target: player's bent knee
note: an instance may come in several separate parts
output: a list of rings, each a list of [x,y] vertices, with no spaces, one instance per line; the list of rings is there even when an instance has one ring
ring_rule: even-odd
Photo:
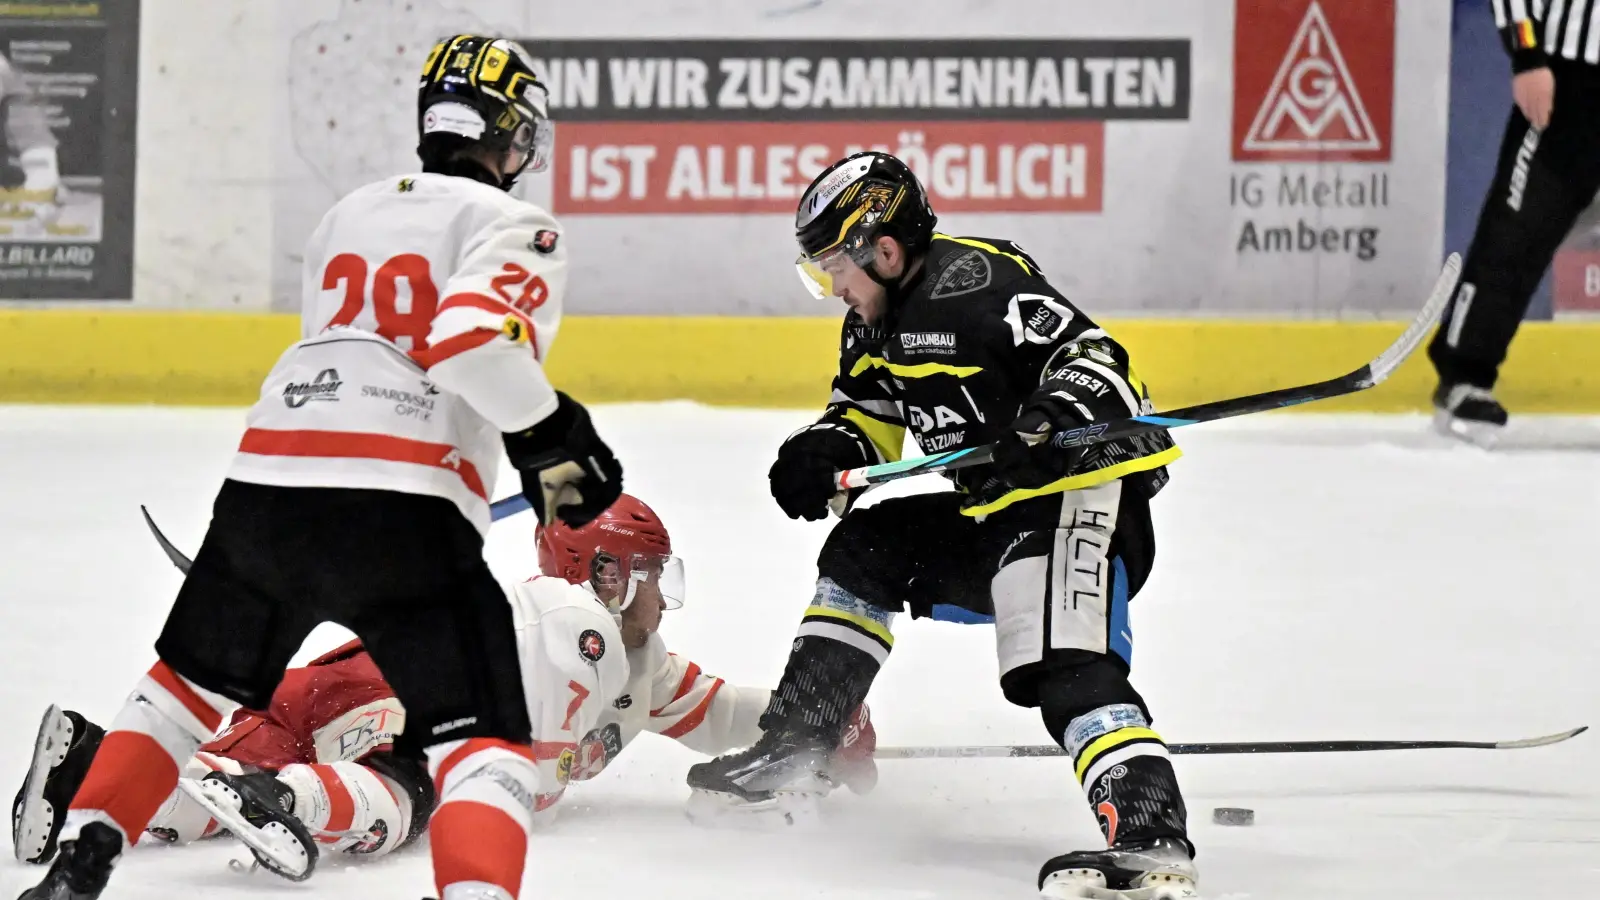
[[[1143,699],[1130,683],[1126,665],[1117,657],[1099,656],[1081,664],[1057,666],[1038,673],[1034,687],[1043,720],[1051,736],[1062,743],[1069,726],[1074,721],[1099,710],[1125,707],[1136,711],[1144,724],[1148,724],[1149,714]]]
[[[526,832],[532,829],[540,782],[531,747],[493,738],[473,738],[430,747],[428,751],[429,768],[433,775],[438,801],[435,819],[452,803],[477,803],[492,807],[505,813]]]
[[[880,506],[854,512],[847,516],[834,528],[825,541],[818,559],[819,576],[856,595],[867,592],[867,585],[874,568],[874,561],[881,551],[879,546],[885,529]]]

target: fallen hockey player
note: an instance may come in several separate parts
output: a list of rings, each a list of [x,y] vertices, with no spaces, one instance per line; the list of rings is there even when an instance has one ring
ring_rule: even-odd
[[[537,532],[540,575],[510,587],[524,681],[536,738],[527,776],[537,818],[548,818],[570,782],[592,779],[641,731],[655,732],[708,755],[750,744],[761,736],[757,721],[770,700],[768,689],[732,686],[668,651],[658,632],[662,611],[680,606],[684,595],[681,561],[672,555],[669,533],[650,507],[625,494],[597,520],[577,530],[558,523]],[[298,835],[313,862],[319,846],[336,853],[381,857],[416,839],[439,804],[420,754],[404,748],[405,712],[360,643],[354,640],[302,667],[289,670],[266,711],[237,710],[228,725],[189,762],[179,789],[170,794],[145,833],[178,844],[228,831],[259,830],[272,824]],[[105,733],[78,713],[51,706],[43,719],[30,770],[14,805],[14,848],[18,860],[41,863],[51,860],[68,803]],[[860,793],[871,789],[877,777],[872,755],[876,739],[864,704],[856,710],[835,754],[834,778]],[[467,758],[442,765],[445,803],[472,769],[491,763]],[[192,795],[198,787],[213,806],[210,810]]]

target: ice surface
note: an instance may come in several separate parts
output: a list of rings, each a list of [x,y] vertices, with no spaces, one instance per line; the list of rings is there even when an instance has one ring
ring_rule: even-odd
[[[1491,455],[1431,439],[1418,418],[1270,416],[1179,431],[1187,453],[1155,507],[1160,549],[1154,576],[1134,604],[1135,680],[1156,712],[1158,730],[1174,741],[1341,738],[1513,738],[1600,722],[1600,613],[1592,574],[1600,543],[1600,421],[1517,420],[1506,451]],[[821,898],[833,900],[1027,899],[1040,862],[1069,848],[1096,846],[1099,837],[1065,760],[886,761],[875,794],[832,798],[824,832],[799,835],[697,830],[682,818],[683,772],[695,756],[667,740],[644,738],[601,778],[572,788],[555,827],[531,842],[525,898]],[[1207,897],[1261,899],[1587,897],[1600,877],[1600,734],[1552,748],[1517,752],[1450,751],[1250,758],[1179,758]],[[38,713],[53,700],[107,721],[144,667],[179,578],[145,532],[136,507],[144,502],[180,547],[195,548],[242,421],[238,411],[0,407],[0,659],[0,710],[13,725],[0,745],[0,772],[20,781]],[[627,486],[662,513],[688,566],[690,601],[663,628],[671,647],[737,683],[774,683],[814,577],[813,559],[827,526],[787,521],[766,496],[765,472],[775,445],[806,416],[795,412],[742,412],[668,404],[600,408],[595,416],[627,468]],[[897,649],[870,697],[883,744],[1045,742],[1036,714],[1002,702],[988,628],[901,621]],[[228,871],[239,845],[218,842],[182,848],[136,847],[105,898],[236,900],[261,896],[416,898],[432,893],[426,853],[414,850],[363,866],[330,859],[305,886]],[[532,570],[531,524],[525,515],[496,525],[490,548],[496,571],[510,578]],[[11,898],[43,871],[0,861],[0,898]],[[1256,809],[1254,828],[1212,826],[1209,809],[1222,804]],[[340,640],[332,628],[312,635],[307,656]],[[888,486],[886,494],[938,486],[937,477]]]

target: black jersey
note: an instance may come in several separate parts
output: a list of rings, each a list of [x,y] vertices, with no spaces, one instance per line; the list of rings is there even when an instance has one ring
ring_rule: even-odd
[[[1012,242],[935,234],[916,281],[878,328],[867,326],[853,311],[845,316],[839,368],[823,420],[850,427],[876,450],[879,462],[898,460],[907,427],[925,454],[976,446],[1001,440],[1027,400],[1045,381],[1066,385],[1092,423],[1154,412],[1147,389],[1136,375],[1127,351],[1048,283],[1034,260]],[[1167,432],[1092,445],[1063,479],[1035,488],[1012,490],[995,479],[989,465],[950,472],[958,487],[970,495],[965,513],[984,516],[1027,498],[1093,486],[1116,478],[1134,476],[1151,496],[1167,481],[1164,466],[1181,454]]]

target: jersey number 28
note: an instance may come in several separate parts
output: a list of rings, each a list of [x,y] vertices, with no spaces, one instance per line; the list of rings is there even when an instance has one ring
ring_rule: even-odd
[[[428,259],[416,254],[401,254],[389,259],[372,272],[370,291],[377,334],[394,342],[403,349],[417,351],[428,349],[427,337],[439,303],[439,291],[432,278]],[[361,256],[343,252],[329,261],[323,276],[322,290],[333,290],[344,283],[345,299],[328,327],[350,325],[365,307],[368,291],[369,263]],[[549,299],[549,288],[543,278],[514,263],[508,263],[489,284],[502,301],[529,316]],[[398,307],[399,283],[403,280],[408,284],[410,296],[409,311],[401,312]]]
[[[439,301],[439,291],[432,279],[428,259],[416,254],[401,254],[387,260],[372,273],[370,292],[377,334],[397,344],[401,349],[418,351],[427,349],[427,338]],[[329,323],[329,327],[351,325],[365,307],[368,293],[369,263],[362,256],[343,252],[330,260],[325,270],[322,283],[323,290],[332,290],[344,283],[345,297],[341,307]],[[409,311],[401,312],[398,307],[399,283],[402,279],[407,282],[410,295]]]

